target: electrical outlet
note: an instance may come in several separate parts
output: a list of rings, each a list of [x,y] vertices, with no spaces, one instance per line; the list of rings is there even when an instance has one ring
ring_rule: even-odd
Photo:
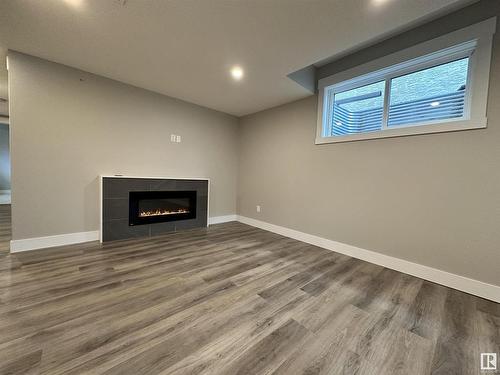
[[[261,206],[259,205],[256,206],[256,211],[259,212],[261,212]]]
[[[181,142],[181,137],[182,136],[178,135],[176,137],[176,142],[179,143]]]
[[[175,134],[171,134],[171,142],[176,142],[176,135]]]

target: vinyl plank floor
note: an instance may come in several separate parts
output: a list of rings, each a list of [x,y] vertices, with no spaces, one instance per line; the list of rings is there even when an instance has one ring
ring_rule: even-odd
[[[0,205],[0,374],[340,374],[479,374],[480,352],[500,352],[500,308],[498,304],[391,270],[235,222],[144,239],[134,239],[103,244],[91,243],[9,255],[10,225],[10,205]]]
[[[9,244],[11,237],[11,204],[0,204],[0,257],[3,255],[7,255],[9,251]]]

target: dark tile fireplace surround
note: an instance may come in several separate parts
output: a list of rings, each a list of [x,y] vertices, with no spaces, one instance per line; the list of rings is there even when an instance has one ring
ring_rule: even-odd
[[[144,178],[111,176],[107,177],[102,176],[102,242],[137,237],[146,237],[174,231],[207,226],[208,202],[208,180],[188,179]]]

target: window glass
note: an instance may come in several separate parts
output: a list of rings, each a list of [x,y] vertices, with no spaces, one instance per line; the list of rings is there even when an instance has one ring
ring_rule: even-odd
[[[335,94],[331,105],[333,113],[331,126],[332,132],[331,136],[337,136],[381,130],[383,114],[385,80],[375,83]]]
[[[441,120],[460,118],[464,115],[464,107],[468,70],[469,58],[458,60],[391,79],[388,127],[402,125],[435,122]]]

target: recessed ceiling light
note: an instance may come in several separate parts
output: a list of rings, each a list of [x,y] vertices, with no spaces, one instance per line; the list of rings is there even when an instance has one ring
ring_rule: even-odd
[[[83,1],[85,0],[63,0],[66,4],[75,8],[79,8],[83,5]]]
[[[232,67],[230,72],[232,77],[236,80],[240,80],[243,78],[244,74],[244,72],[242,68],[238,66],[233,66],[235,67]]]
[[[438,101],[434,101],[436,102],[433,102],[430,104],[432,107],[436,107],[440,105],[440,102]]]

